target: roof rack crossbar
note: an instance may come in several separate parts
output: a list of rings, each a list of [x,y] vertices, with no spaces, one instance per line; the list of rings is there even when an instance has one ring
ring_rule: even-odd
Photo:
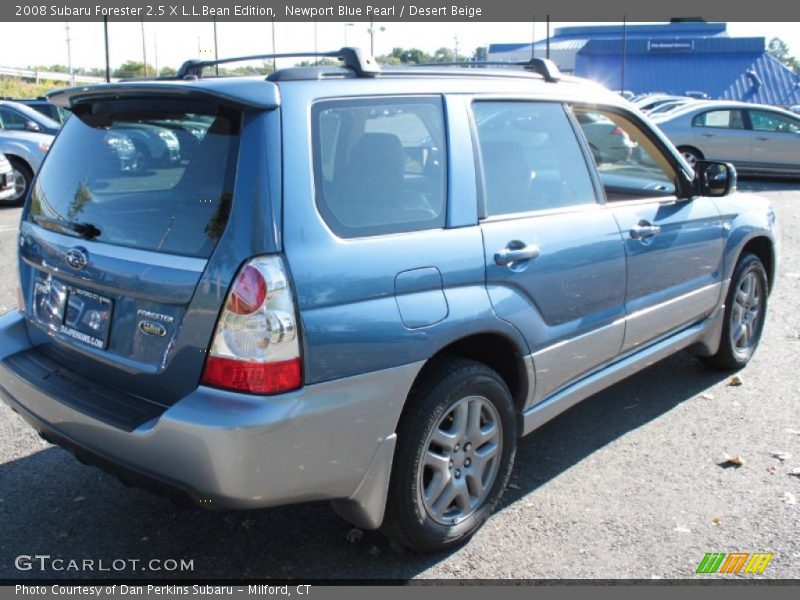
[[[561,74],[557,66],[550,59],[534,58],[528,61],[519,62],[497,61],[472,61],[442,62],[424,63],[413,65],[403,65],[407,66],[430,67],[455,67],[470,68],[492,66],[515,67],[522,67],[526,70],[535,72],[542,76],[548,82],[555,82],[561,79]]]
[[[252,55],[209,60],[194,59],[185,61],[177,72],[176,79],[182,79],[194,77],[200,78],[204,68],[230,63],[257,60],[318,57],[323,58],[335,58],[341,60],[346,68],[350,68],[360,77],[372,77],[380,73],[380,67],[373,57],[358,48],[344,47],[336,51],[316,52],[311,51],[307,52],[267,54]]]

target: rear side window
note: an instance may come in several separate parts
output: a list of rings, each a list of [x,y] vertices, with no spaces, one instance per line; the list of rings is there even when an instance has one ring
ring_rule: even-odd
[[[412,98],[372,98],[319,102],[312,110],[314,166],[318,209],[330,228],[340,237],[361,237],[443,227],[445,222],[446,174],[445,132],[441,98],[416,97]]]
[[[692,121],[692,126],[697,127],[735,129],[744,129],[744,121],[742,111],[738,110],[719,110],[702,113],[695,116]]]
[[[560,208],[596,202],[596,196],[588,167],[574,130],[563,106],[555,103],[504,101],[482,101],[472,104],[482,161],[483,189],[487,216],[492,216]]]
[[[64,126],[43,166],[32,192],[29,218],[40,226],[66,234],[111,244],[153,251],[208,258],[224,230],[231,206],[241,117],[239,112],[204,102],[151,99],[108,101],[78,108]]]

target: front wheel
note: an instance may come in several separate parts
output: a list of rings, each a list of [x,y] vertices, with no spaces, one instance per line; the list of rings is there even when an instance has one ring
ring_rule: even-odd
[[[481,363],[453,357],[431,367],[413,388],[404,414],[398,426],[398,444],[391,479],[383,530],[391,537],[416,550],[425,551],[443,550],[464,542],[480,528],[498,504],[509,478],[516,449],[516,422],[514,405],[507,386],[496,372]]]
[[[8,203],[20,204],[24,201],[29,188],[33,179],[33,172],[27,164],[16,158],[8,158],[9,162],[12,166],[14,182],[14,195],[8,199]]]
[[[736,266],[727,295],[725,305],[724,323],[719,348],[716,354],[705,359],[709,364],[722,369],[735,370],[744,367],[752,357],[760,341],[767,309],[768,282],[766,271],[760,259],[753,254],[748,254],[742,256]]]
[[[697,162],[703,158],[702,154],[694,148],[688,147],[680,147],[679,150],[686,161],[693,170],[696,166]]]

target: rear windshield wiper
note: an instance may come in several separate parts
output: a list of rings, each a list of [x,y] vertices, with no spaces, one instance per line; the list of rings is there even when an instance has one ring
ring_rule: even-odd
[[[75,233],[82,238],[90,240],[101,235],[101,230],[90,223],[84,223],[68,221],[41,216],[33,216],[33,220],[38,224],[46,228],[54,228],[61,232],[66,233],[70,232]]]

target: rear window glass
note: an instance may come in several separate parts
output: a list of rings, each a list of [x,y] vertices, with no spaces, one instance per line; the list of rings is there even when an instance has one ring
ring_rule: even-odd
[[[440,98],[370,98],[363,99],[320,102],[314,108],[314,155],[317,204],[321,214],[333,231],[341,237],[358,237],[444,227],[445,217],[446,175],[445,137],[442,106]]]
[[[204,102],[174,101],[165,99],[157,101],[123,100],[103,102],[76,109],[74,118],[68,120],[52,148],[32,191],[29,218],[40,226],[62,233],[106,243],[153,251],[199,257],[208,257],[225,228],[231,205],[241,117],[240,113]]]

